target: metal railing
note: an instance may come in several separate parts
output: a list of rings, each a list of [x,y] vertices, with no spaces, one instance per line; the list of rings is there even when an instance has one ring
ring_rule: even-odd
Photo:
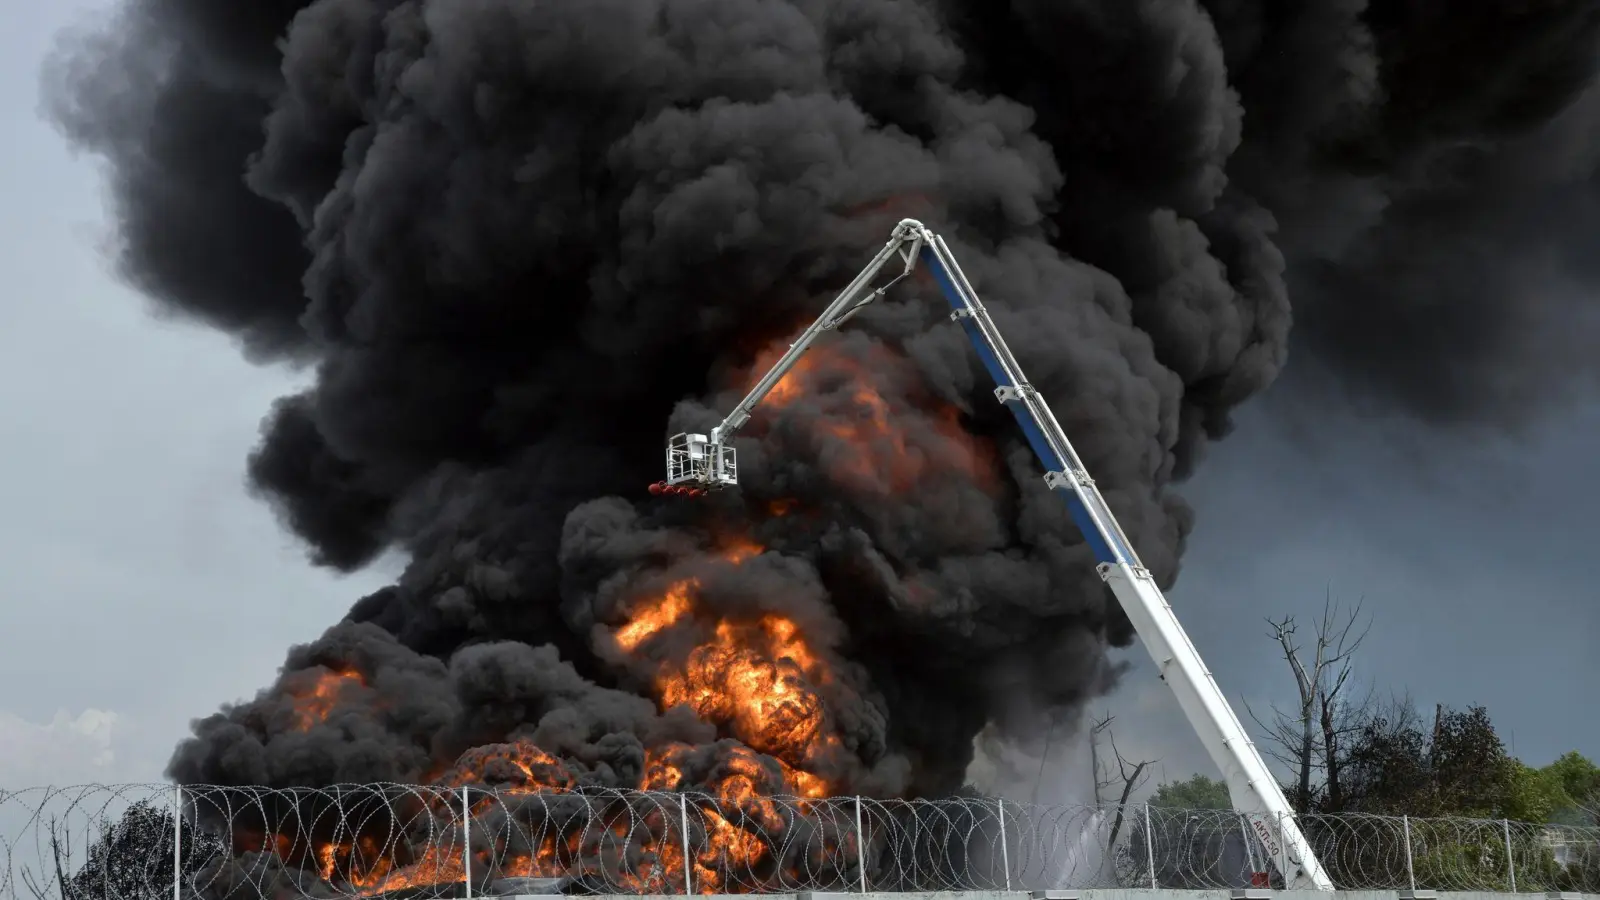
[[[244,900],[347,897],[462,898],[514,893],[663,894],[986,890],[1107,887],[1216,888],[1278,885],[1232,811],[1129,807],[1035,806],[988,798],[896,802],[847,797],[820,800],[603,790],[537,793],[377,784],[305,789],[130,785],[0,790],[0,900],[181,900],[192,897]],[[1562,827],[1503,821],[1347,815],[1299,817],[1300,825],[1339,888],[1600,892],[1600,828]]]

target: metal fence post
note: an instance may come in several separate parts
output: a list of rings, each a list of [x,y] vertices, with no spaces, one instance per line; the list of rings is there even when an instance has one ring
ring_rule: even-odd
[[[173,889],[173,900],[181,900],[182,876],[182,831],[181,824],[183,808],[183,797],[181,785],[175,785],[173,792],[174,811],[173,818],[173,856],[172,860],[174,884]]]
[[[1288,852],[1285,827],[1284,813],[1280,811],[1276,814],[1278,827],[1279,843],[1279,852],[1272,861],[1284,883],[1286,888],[1288,887]]]
[[[461,795],[463,820],[462,827],[463,851],[462,856],[466,899],[471,900],[472,894],[470,831],[471,819],[469,797],[470,788],[463,786]]]
[[[684,895],[692,895],[692,861],[690,855],[690,848],[689,829],[687,811],[687,794],[680,794],[680,828],[682,836],[684,879]]]
[[[1409,816],[1402,816],[1404,842],[1405,860],[1410,889],[1415,893],[1416,887],[1416,881],[1414,869],[1411,836],[1409,825]]]
[[[1004,813],[1004,800],[997,800],[997,806],[999,818],[999,835],[1002,854],[1002,863],[1005,874],[1005,891],[1011,891],[1011,873],[1009,863],[1009,853],[1006,835]]]
[[[864,849],[865,835],[863,826],[862,799],[859,793],[855,798],[855,819],[858,855],[859,880],[860,890],[863,894],[867,892],[867,874]]]
[[[1153,850],[1153,828],[1149,802],[1145,802],[1144,807],[1144,814],[1146,829],[1145,839],[1147,855],[1148,872],[1151,890],[1157,889],[1156,865]]]
[[[1244,813],[1236,813],[1242,839],[1241,846],[1245,853],[1247,865],[1253,878],[1256,869],[1258,842],[1253,839],[1253,833],[1250,814]]]
[[[1502,819],[1507,858],[1510,892],[1517,893],[1516,871],[1514,861],[1510,828],[1508,819]]]

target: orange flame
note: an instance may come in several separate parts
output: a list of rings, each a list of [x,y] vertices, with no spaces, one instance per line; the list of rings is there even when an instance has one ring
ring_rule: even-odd
[[[671,627],[691,612],[692,604],[691,593],[700,586],[698,579],[689,578],[675,582],[659,597],[634,611],[630,620],[615,632],[614,638],[623,651],[631,652],[655,635]],[[718,554],[722,560],[737,565],[764,552],[765,548],[747,538],[736,536],[725,540]]]
[[[310,685],[290,685],[286,691],[292,699],[295,718],[294,729],[302,733],[327,720],[344,690],[352,685],[365,686],[365,681],[359,673],[349,668],[330,669],[324,667]]]
[[[793,622],[775,615],[767,615],[756,627],[724,621],[717,623],[714,642],[696,648],[680,671],[665,670],[656,681],[664,708],[686,703],[704,720],[728,724],[734,734],[753,747],[794,763],[802,763],[823,733],[823,705],[806,680],[806,671],[818,667],[808,647],[796,636]]]
[[[655,675],[655,686],[662,708],[686,704],[702,719],[725,727],[751,748],[775,757],[784,768],[787,785],[798,795],[817,797],[827,794],[827,781],[801,768],[839,745],[838,737],[827,730],[823,703],[814,688],[831,682],[832,674],[803,637],[796,622],[786,617],[771,612],[754,621],[717,620],[710,640],[695,648],[682,663],[664,665]],[[695,617],[695,593],[701,585],[694,578],[676,581],[662,594],[639,606],[615,634],[618,645],[629,653],[639,649],[655,635]],[[761,553],[765,549],[746,538],[728,540],[719,555],[735,566]],[[683,775],[657,760],[644,779],[656,789],[672,789]]]
[[[313,852],[317,870],[325,881],[347,884],[360,896],[369,896],[399,889],[464,881],[467,875],[460,845],[452,839],[430,841],[415,861],[401,866],[395,859],[399,846],[386,853],[369,834],[354,841],[323,842]],[[469,811],[474,819],[481,817],[504,796],[545,792],[564,793],[577,787],[577,779],[558,758],[525,741],[480,746],[466,752],[437,783],[451,788],[487,783],[496,785],[495,795],[484,793]],[[533,854],[513,855],[501,861],[496,869],[500,877],[542,877],[562,874],[558,855],[560,836],[554,832],[547,834]],[[566,839],[569,856],[576,853],[579,834],[569,834]],[[287,843],[279,836],[278,854],[287,858]]]
[[[516,741],[508,743],[484,745],[464,752],[452,770],[437,781],[441,786],[456,787],[487,783],[496,784],[502,793],[566,792],[577,786],[577,778],[562,761],[527,741]]]
[[[359,896],[369,896],[411,887],[465,881],[466,874],[459,848],[437,843],[428,844],[417,862],[397,868],[393,859],[380,848],[376,839],[369,835],[365,835],[353,842],[347,841],[324,843],[315,850],[318,872],[328,883],[341,882],[353,887]]]
[[[615,633],[615,640],[622,649],[631,652],[651,637],[675,624],[691,611],[690,590],[698,585],[692,578],[673,583],[663,595],[635,612],[633,618]]]
[[[824,438],[823,461],[833,481],[872,493],[901,494],[935,478],[960,477],[990,492],[996,487],[998,466],[992,448],[961,427],[959,410],[951,405],[907,395],[895,408],[877,385],[886,379],[916,384],[905,360],[881,345],[871,348],[864,362],[827,345],[813,347],[776,385],[765,400],[764,408],[775,411],[793,407],[801,398],[817,398],[817,407],[804,413],[815,417],[812,432]],[[781,344],[761,353],[752,368],[756,373],[768,370],[784,349]]]
[[[659,810],[645,814],[642,821],[574,832],[547,834],[532,850],[490,860],[475,853],[472,870],[502,877],[566,875],[591,853],[608,853],[593,841],[632,842],[644,864],[641,870],[611,875],[644,894],[681,890],[686,863],[698,894],[722,893],[728,873],[761,864],[773,852],[764,835],[780,832],[784,823],[772,796],[787,793],[818,799],[830,791],[828,780],[806,769],[843,746],[829,727],[816,687],[831,683],[833,674],[792,619],[772,612],[750,621],[718,618],[714,624],[696,621],[699,580],[685,577],[637,607],[613,635],[619,647],[632,654],[669,629],[691,623],[711,628],[709,639],[680,662],[664,664],[655,681],[661,707],[684,705],[744,742],[719,750],[714,782],[694,787],[713,796],[690,801],[684,812],[705,833],[686,862],[680,837],[670,840]],[[322,878],[364,897],[411,887],[463,882],[467,875],[460,841],[432,842],[413,857],[403,846],[386,853],[371,836],[323,842],[310,849],[310,861]],[[451,789],[487,783],[497,788],[472,804],[470,816],[479,818],[507,794],[576,791],[581,781],[562,760],[524,740],[472,748],[433,781]],[[696,748],[683,743],[648,749],[638,787],[656,792],[687,788],[685,767]],[[329,671],[296,696],[296,709],[313,722],[325,719],[340,691],[361,679],[355,672]],[[740,565],[765,551],[746,537],[722,540],[716,556],[730,565]],[[275,849],[288,860],[289,843],[279,834]]]
[[[764,552],[765,548],[751,540],[740,536],[734,536],[724,540],[720,554],[723,559],[736,565],[744,562]]]
[[[763,835],[778,834],[784,821],[773,798],[770,764],[775,762],[778,773],[787,783],[804,785],[808,796],[822,796],[827,787],[821,779],[768,757],[764,759],[753,749],[734,746],[720,762],[722,773],[709,802],[695,800],[690,820],[702,826],[706,837],[694,859],[693,881],[698,894],[717,894],[726,889],[725,872],[748,871],[767,858],[774,849]],[[647,790],[671,790],[680,784],[684,774],[674,758],[694,749],[684,744],[673,744],[648,754],[647,775],[641,786]],[[660,849],[660,858],[681,885],[682,855],[676,847],[668,846]]]

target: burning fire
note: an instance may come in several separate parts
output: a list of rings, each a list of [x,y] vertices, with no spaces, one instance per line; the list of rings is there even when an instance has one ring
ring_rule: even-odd
[[[804,639],[795,621],[772,612],[746,622],[721,617],[711,628],[711,639],[698,645],[682,663],[665,665],[656,675],[655,686],[662,709],[686,704],[703,720],[722,726],[750,747],[776,758],[784,768],[784,782],[800,796],[823,797],[829,788],[824,780],[804,769],[838,746],[838,737],[826,729],[824,706],[813,688],[830,682],[832,675]],[[701,584],[693,578],[673,582],[661,595],[641,604],[615,633],[616,644],[627,652],[635,652],[656,636],[684,622],[695,622],[695,594]],[[763,552],[763,548],[743,538],[726,544],[719,556],[735,566]]]
[[[818,665],[790,620],[769,613],[756,623],[718,622],[713,642],[697,647],[681,669],[665,671],[656,684],[664,708],[686,703],[704,720],[728,725],[733,734],[754,748],[796,766],[804,765],[825,747],[823,704],[811,688],[810,678],[819,678]],[[825,787],[815,778],[813,789]]]
[[[672,626],[692,610],[691,593],[700,586],[696,579],[685,579],[674,583],[656,600],[635,611],[632,619],[615,633],[615,640],[623,650],[631,652],[652,636]],[[720,554],[723,560],[736,565],[762,553],[765,548],[740,536],[726,542]]]
[[[495,791],[467,796],[475,833],[482,822],[490,841],[473,840],[472,877],[547,877],[580,874],[600,860],[632,859],[628,872],[607,871],[609,879],[651,893],[682,891],[685,861],[679,817],[688,817],[693,833],[689,876],[697,893],[718,893],[728,887],[728,873],[777,863],[768,836],[780,833],[785,823],[773,796],[785,793],[817,799],[830,794],[829,781],[812,771],[842,749],[816,689],[831,682],[834,676],[792,619],[772,612],[748,619],[708,617],[698,603],[699,579],[683,578],[636,605],[612,635],[618,648],[629,654],[641,653],[659,636],[675,628],[700,628],[708,637],[684,659],[662,665],[654,685],[662,709],[684,705],[743,743],[720,745],[711,783],[691,783],[686,773],[701,748],[675,743],[649,749],[638,787],[649,792],[695,791],[670,821],[662,809],[585,812],[580,822],[546,822],[533,834],[508,843],[490,817],[527,797],[538,820],[541,795],[567,795],[581,787],[579,776],[560,759],[526,741],[481,746],[465,752],[452,767],[429,780],[447,790],[424,802],[427,813],[453,819],[460,789],[493,784]],[[416,853],[391,830],[386,844],[371,834],[339,835],[296,849],[285,835],[272,835],[269,848],[288,862],[302,861],[327,881],[366,897],[410,887],[462,882],[469,871],[459,838],[431,836]],[[321,669],[313,680],[294,690],[296,725],[301,731],[326,720],[351,686],[365,683],[352,668]],[[716,555],[724,564],[737,566],[763,553],[765,548],[745,538],[726,539]]]
[[[477,784],[496,784],[500,793],[564,792],[576,787],[577,779],[560,760],[526,741],[492,744],[471,749],[461,756],[452,770],[436,782],[442,786],[456,788]]]
[[[698,585],[693,579],[686,579],[675,583],[656,601],[640,609],[632,620],[616,632],[615,639],[622,649],[631,652],[649,638],[673,625],[690,612],[692,604],[689,592]]]
[[[309,685],[288,687],[288,694],[294,700],[293,709],[295,717],[294,729],[302,733],[327,720],[343,692],[351,686],[365,686],[365,681],[359,673],[349,668],[330,669],[323,667]]]
[[[732,616],[710,610],[701,602],[703,573],[670,581],[658,592],[638,599],[610,634],[617,652],[642,660],[672,649],[657,642],[670,632],[700,637],[690,653],[657,661],[651,678],[660,708],[685,707],[735,741],[717,745],[713,776],[704,775],[705,748],[674,744],[648,748],[639,789],[683,793],[682,806],[616,812],[584,805],[585,820],[576,828],[539,819],[548,797],[582,793],[579,774],[557,757],[525,741],[475,747],[431,780],[442,788],[439,803],[459,803],[459,789],[494,785],[469,804],[475,834],[483,822],[484,842],[475,837],[470,861],[475,880],[484,877],[577,875],[608,858],[608,877],[650,893],[680,891],[686,876],[701,894],[728,889],[728,874],[777,864],[769,836],[781,833],[785,823],[774,796],[787,793],[805,800],[827,797],[836,786],[821,774],[844,749],[820,693],[834,685],[836,676],[793,618],[774,612]],[[818,451],[831,479],[869,493],[906,492],[930,478],[960,477],[985,487],[998,479],[992,451],[960,428],[957,409],[893,387],[915,383],[904,360],[879,347],[865,361],[822,346],[813,350],[772,390],[766,406],[785,411],[818,439]],[[379,846],[371,836],[337,837],[315,845],[308,861],[325,880],[371,895],[407,887],[463,881],[468,870],[460,842],[430,840],[417,854]],[[302,731],[326,720],[349,688],[365,684],[354,669],[326,669],[294,692],[296,725]],[[533,805],[523,812],[544,823],[537,837],[508,843],[487,823],[524,800]],[[726,538],[714,555],[723,565],[738,566],[762,554],[765,548],[745,537]],[[767,501],[766,512],[775,517],[793,513],[794,499]],[[686,858],[679,816],[689,820],[693,837]],[[625,856],[631,875],[609,870]],[[754,367],[762,371],[775,359],[775,350]]]
[[[365,835],[353,842],[326,843],[318,847],[316,854],[319,873],[325,882],[342,881],[357,889],[361,895],[368,896],[417,886],[464,881],[466,874],[460,852],[451,853],[447,846],[429,843],[419,861],[399,869],[371,835]]]
[[[883,346],[874,346],[864,362],[823,344],[812,347],[768,394],[763,409],[795,409],[802,398],[810,398],[813,407],[802,414],[815,418],[810,430],[821,439],[822,461],[832,481],[871,494],[903,494],[929,479],[957,476],[992,491],[997,482],[997,467],[992,450],[961,427],[957,408],[944,402],[909,402],[895,409],[877,386],[888,376],[915,385],[905,360]],[[774,364],[785,347],[774,346],[760,355],[751,369],[758,375]],[[779,516],[787,514],[792,504],[781,501],[770,511]]]
[[[784,822],[772,797],[759,789],[770,780],[764,761],[751,749],[737,747],[725,762],[728,772],[717,785],[715,806],[697,808],[696,818],[705,825],[706,839],[694,861],[693,883],[702,894],[720,893],[726,886],[725,872],[755,869],[768,855],[771,849],[763,836],[780,833]],[[648,790],[671,790],[678,786],[684,775],[672,759],[694,749],[678,743],[652,754],[644,786]],[[786,775],[814,779],[817,787],[825,789],[825,783],[805,773],[798,773],[779,761],[778,765]],[[664,855],[674,860],[673,871],[681,871],[682,853],[674,850]]]

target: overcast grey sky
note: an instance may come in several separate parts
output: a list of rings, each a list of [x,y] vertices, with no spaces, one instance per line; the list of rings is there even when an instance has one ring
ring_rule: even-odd
[[[108,276],[99,251],[107,221],[97,174],[36,117],[37,73],[56,30],[97,6],[78,0],[44,4],[7,0],[9,29],[0,56],[5,165],[0,165],[0,260],[9,284],[0,331],[0,430],[7,463],[0,471],[0,785],[156,779],[189,720],[267,684],[289,644],[311,638],[342,615],[352,599],[386,581],[383,570],[342,579],[314,569],[243,487],[243,463],[267,404],[297,381],[292,372],[252,368],[217,334],[150,318],[147,305]],[[1200,522],[1173,602],[1229,695],[1260,707],[1286,696],[1286,671],[1265,631],[1265,615],[1317,613],[1326,588],[1349,601],[1364,595],[1377,626],[1360,661],[1362,675],[1381,689],[1409,690],[1421,703],[1486,704],[1520,756],[1538,765],[1572,748],[1600,756],[1600,719],[1590,713],[1600,676],[1600,612],[1594,587],[1593,510],[1600,505],[1600,481],[1591,474],[1600,446],[1600,405],[1571,412],[1520,444],[1445,439],[1339,415],[1293,433],[1270,399],[1254,408],[1189,488]],[[1119,716],[1117,733],[1129,755],[1159,759],[1167,778],[1210,769],[1163,687],[1143,665],[1103,707]]]

